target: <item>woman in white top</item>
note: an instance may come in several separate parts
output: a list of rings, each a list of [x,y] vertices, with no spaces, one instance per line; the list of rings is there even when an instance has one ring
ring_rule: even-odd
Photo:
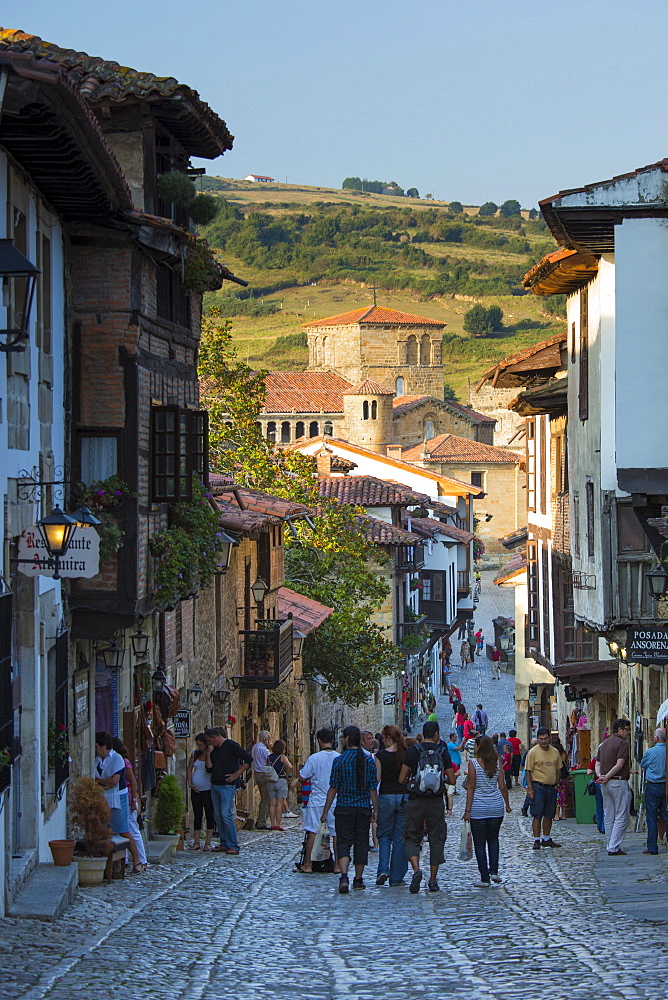
[[[201,733],[195,737],[196,747],[190,758],[187,769],[187,779],[191,792],[191,798],[194,816],[194,839],[193,850],[200,850],[201,830],[203,813],[205,814],[207,826],[204,851],[211,851],[210,845],[215,823],[214,813],[211,795],[211,780],[205,765],[205,753],[207,745],[205,735]]]
[[[467,764],[467,798],[463,821],[470,821],[475,852],[481,880],[475,884],[480,888],[489,888],[491,882],[499,883],[503,880],[498,875],[499,861],[499,833],[505,812],[511,812],[506,785],[497,752],[491,739],[486,736],[477,737],[475,755]]]

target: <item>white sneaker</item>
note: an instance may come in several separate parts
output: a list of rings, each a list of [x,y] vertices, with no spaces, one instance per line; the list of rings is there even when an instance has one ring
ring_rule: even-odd
[[[291,811],[286,812],[282,813],[282,818],[297,818],[297,814]]]
[[[502,883],[503,879],[498,875],[491,875],[490,877],[492,882],[498,884]]]
[[[475,883],[475,887],[481,888],[484,889],[490,888],[490,884],[491,883],[487,882],[480,881]]]

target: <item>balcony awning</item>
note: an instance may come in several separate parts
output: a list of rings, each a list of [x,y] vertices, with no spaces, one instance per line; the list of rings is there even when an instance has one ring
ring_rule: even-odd
[[[317,628],[333,613],[333,609],[294,591],[286,587],[281,587],[278,591],[278,617],[285,620],[291,614],[294,627],[305,636]]]
[[[618,690],[618,660],[605,660],[603,661],[579,661],[556,664],[553,668],[554,675],[564,684],[574,684],[577,688],[586,689],[592,693],[605,694],[615,694]]]

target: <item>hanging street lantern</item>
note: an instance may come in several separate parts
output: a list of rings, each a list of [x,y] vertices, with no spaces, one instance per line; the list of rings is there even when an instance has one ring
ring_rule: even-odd
[[[663,562],[653,570],[645,574],[647,580],[653,597],[656,600],[663,598],[668,591],[668,571]]]
[[[130,639],[134,658],[142,660],[147,658],[149,640],[150,639],[149,635],[143,632],[141,628],[141,623],[138,623],[136,632],[130,635]]]
[[[50,514],[37,522],[38,527],[48,554],[54,561],[54,579],[60,579],[59,568],[60,561],[66,554],[78,523],[74,518],[67,514],[59,507],[55,507]]]
[[[293,629],[293,659],[299,659],[302,655],[304,642],[306,637],[303,633],[296,629]]]
[[[102,523],[92,512],[86,505],[83,505],[70,515],[76,522],[78,528],[83,529],[90,527],[96,527]]]
[[[251,590],[255,601],[258,605],[262,603],[268,590],[268,586],[262,578],[258,577],[251,587]]]
[[[107,670],[112,673],[118,673],[122,668],[124,660],[126,649],[118,646],[116,638],[115,637],[108,647],[98,650],[101,657]]]
[[[37,277],[41,272],[28,258],[15,247],[13,239],[0,239],[0,275],[3,287],[3,301],[8,304],[8,327],[0,331],[0,336],[5,336],[8,340],[0,346],[0,352],[25,352],[29,337],[30,314],[35,293]]]
[[[166,682],[167,678],[166,674],[162,667],[158,667],[152,676],[153,692],[159,693],[162,691]]]
[[[228,569],[230,564],[232,548],[238,544],[237,540],[222,530],[219,534],[221,548],[219,558],[218,571],[224,574]]]
[[[188,691],[188,700],[190,705],[196,707],[200,704],[203,693],[203,689],[198,683],[189,688]]]

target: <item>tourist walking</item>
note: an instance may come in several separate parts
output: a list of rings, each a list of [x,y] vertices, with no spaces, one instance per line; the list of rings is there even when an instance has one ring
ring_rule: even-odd
[[[473,631],[470,631],[467,638],[468,643],[469,647],[469,662],[474,662],[475,654],[477,646],[477,634],[473,633]]]
[[[292,772],[293,768],[291,763],[285,754],[286,746],[285,742],[277,739],[272,745],[271,751],[267,758],[267,765],[273,767],[278,780],[273,780],[273,776],[269,774],[270,830],[284,832],[281,824],[282,814],[287,808],[288,783],[287,778]]]
[[[337,803],[334,813],[340,871],[339,893],[349,893],[348,872],[353,848],[355,873],[353,889],[364,889],[363,871],[368,861],[369,845],[369,833],[372,807],[378,813],[377,776],[374,758],[366,755],[361,747],[361,732],[357,726],[347,726],[343,731],[343,753],[334,761],[330,776],[330,786],[321,816],[321,822],[326,822],[329,810],[336,797]]]
[[[658,821],[660,816],[668,830],[668,809],[666,805],[666,730],[662,728],[657,728],[654,734],[654,745],[646,751],[641,760],[641,767],[645,772],[645,805],[647,829],[647,844],[643,854],[658,855]]]
[[[124,759],[126,786],[125,792],[128,802],[128,828],[136,847],[139,860],[139,870],[133,869],[132,874],[138,874],[146,868],[148,864],[144,843],[139,826],[138,819],[140,804],[138,788],[132,765],[129,759],[129,751],[123,742],[115,736],[112,740],[112,748]]]
[[[111,811],[110,826],[114,834],[119,835],[128,840],[133,865],[131,874],[138,874],[143,870],[135,841],[129,830],[129,804],[127,794],[120,794],[126,790],[125,764],[124,759],[112,746],[112,738],[108,732],[100,731],[95,734],[96,761],[95,766],[95,782],[102,787]]]
[[[475,884],[480,888],[489,888],[491,883],[500,883],[502,879],[499,874],[499,832],[505,813],[511,813],[507,786],[502,775],[497,754],[490,738],[483,736],[477,738],[475,755],[467,767],[467,797],[463,819],[471,823],[471,832],[481,880]]]
[[[440,891],[437,879],[439,866],[444,862],[444,846],[447,835],[443,796],[446,783],[454,786],[455,778],[452,763],[447,748],[440,746],[440,735],[437,722],[426,722],[423,727],[423,739],[421,745],[409,748],[405,755],[399,778],[401,784],[408,782],[408,799],[405,832],[406,852],[413,871],[410,887],[410,893],[418,893],[423,874],[419,866],[421,844],[426,831],[430,850],[430,875],[428,886],[430,892]]]
[[[556,785],[559,779],[562,764],[561,755],[551,744],[551,733],[546,727],[540,727],[537,731],[537,745],[528,751],[525,762],[527,785],[527,797],[529,798],[534,840],[533,849],[561,847],[551,837],[552,822],[556,813],[557,795]]]
[[[622,856],[627,853],[621,849],[628,824],[631,796],[628,782],[630,774],[629,738],[632,724],[626,719],[618,719],[613,722],[611,735],[600,745],[597,756],[599,767],[599,782],[602,787],[606,846],[609,856]]]
[[[493,647],[491,655],[492,668],[491,669],[492,673],[491,680],[500,680],[500,666],[501,652],[495,647]]]
[[[472,662],[472,657],[470,643],[465,639],[462,643],[460,649],[460,656],[462,669],[467,669],[469,662]]]
[[[198,851],[201,847],[201,833],[203,816],[206,816],[206,832],[203,850],[207,852],[211,850],[211,841],[215,825],[215,820],[211,792],[211,779],[206,770],[206,753],[207,741],[204,733],[200,733],[195,738],[195,748],[190,757],[187,768],[187,783],[191,791],[191,801],[193,809],[193,834],[194,838],[193,849]]]
[[[457,637],[458,641],[462,640],[466,638],[467,629],[467,625],[465,620],[460,622]]]
[[[478,704],[472,717],[472,721],[478,733],[485,736],[488,726],[488,715],[484,710],[482,704]]]
[[[451,759],[455,778],[455,784],[446,784],[446,797],[447,803],[446,816],[453,816],[454,795],[457,794],[456,785],[456,780],[460,772],[462,764],[461,757],[462,744],[457,741],[457,734],[452,732],[446,745],[449,754]]]
[[[465,723],[467,720],[467,715],[465,707],[463,704],[459,703],[457,706],[454,722],[455,727],[460,743],[464,738],[464,731]]]
[[[397,886],[403,883],[408,867],[404,838],[404,832],[406,819],[407,789],[398,781],[406,750],[405,739],[396,725],[386,725],[382,731],[384,748],[378,750],[375,758],[378,780],[378,807],[377,834],[379,854],[376,885],[383,885],[389,879],[390,886]]]
[[[559,737],[555,735],[552,739],[552,743],[559,753],[561,758],[562,764],[559,777],[557,784],[557,821],[566,820],[566,816],[568,792],[568,774],[569,770],[568,761],[568,755]]]
[[[521,739],[517,735],[517,730],[511,729],[506,740],[512,745],[512,764],[511,771],[514,781],[515,787],[519,787],[520,781],[520,774],[523,746]]]
[[[236,826],[233,815],[234,800],[238,781],[252,763],[251,755],[237,743],[227,737],[226,730],[221,727],[213,727],[205,730],[206,745],[205,762],[206,770],[211,778],[211,796],[220,843],[213,851],[230,855],[239,855],[239,846]]]
[[[504,750],[500,757],[497,753],[497,758],[500,762],[504,781],[506,789],[509,790],[512,788],[512,754],[509,743],[505,743]]]
[[[269,791],[269,778],[265,769],[271,746],[271,737],[269,732],[264,730],[259,733],[257,742],[251,748],[253,778],[255,785],[258,789],[260,798],[257,820],[255,824],[257,829],[268,829],[268,822],[270,806]]]
[[[326,727],[316,733],[319,749],[316,753],[311,754],[299,772],[302,779],[309,781],[311,789],[307,805],[303,810],[303,827],[307,834],[303,859],[299,870],[304,873],[312,873],[312,849],[321,819],[322,812],[330,786],[331,767],[340,754],[333,748],[334,732]],[[327,812],[326,826],[333,841],[332,845],[335,863],[334,871],[338,874],[337,847],[334,808],[333,804]]]
[[[476,655],[481,657],[484,643],[484,637],[483,633],[480,628],[475,634],[476,644]]]

